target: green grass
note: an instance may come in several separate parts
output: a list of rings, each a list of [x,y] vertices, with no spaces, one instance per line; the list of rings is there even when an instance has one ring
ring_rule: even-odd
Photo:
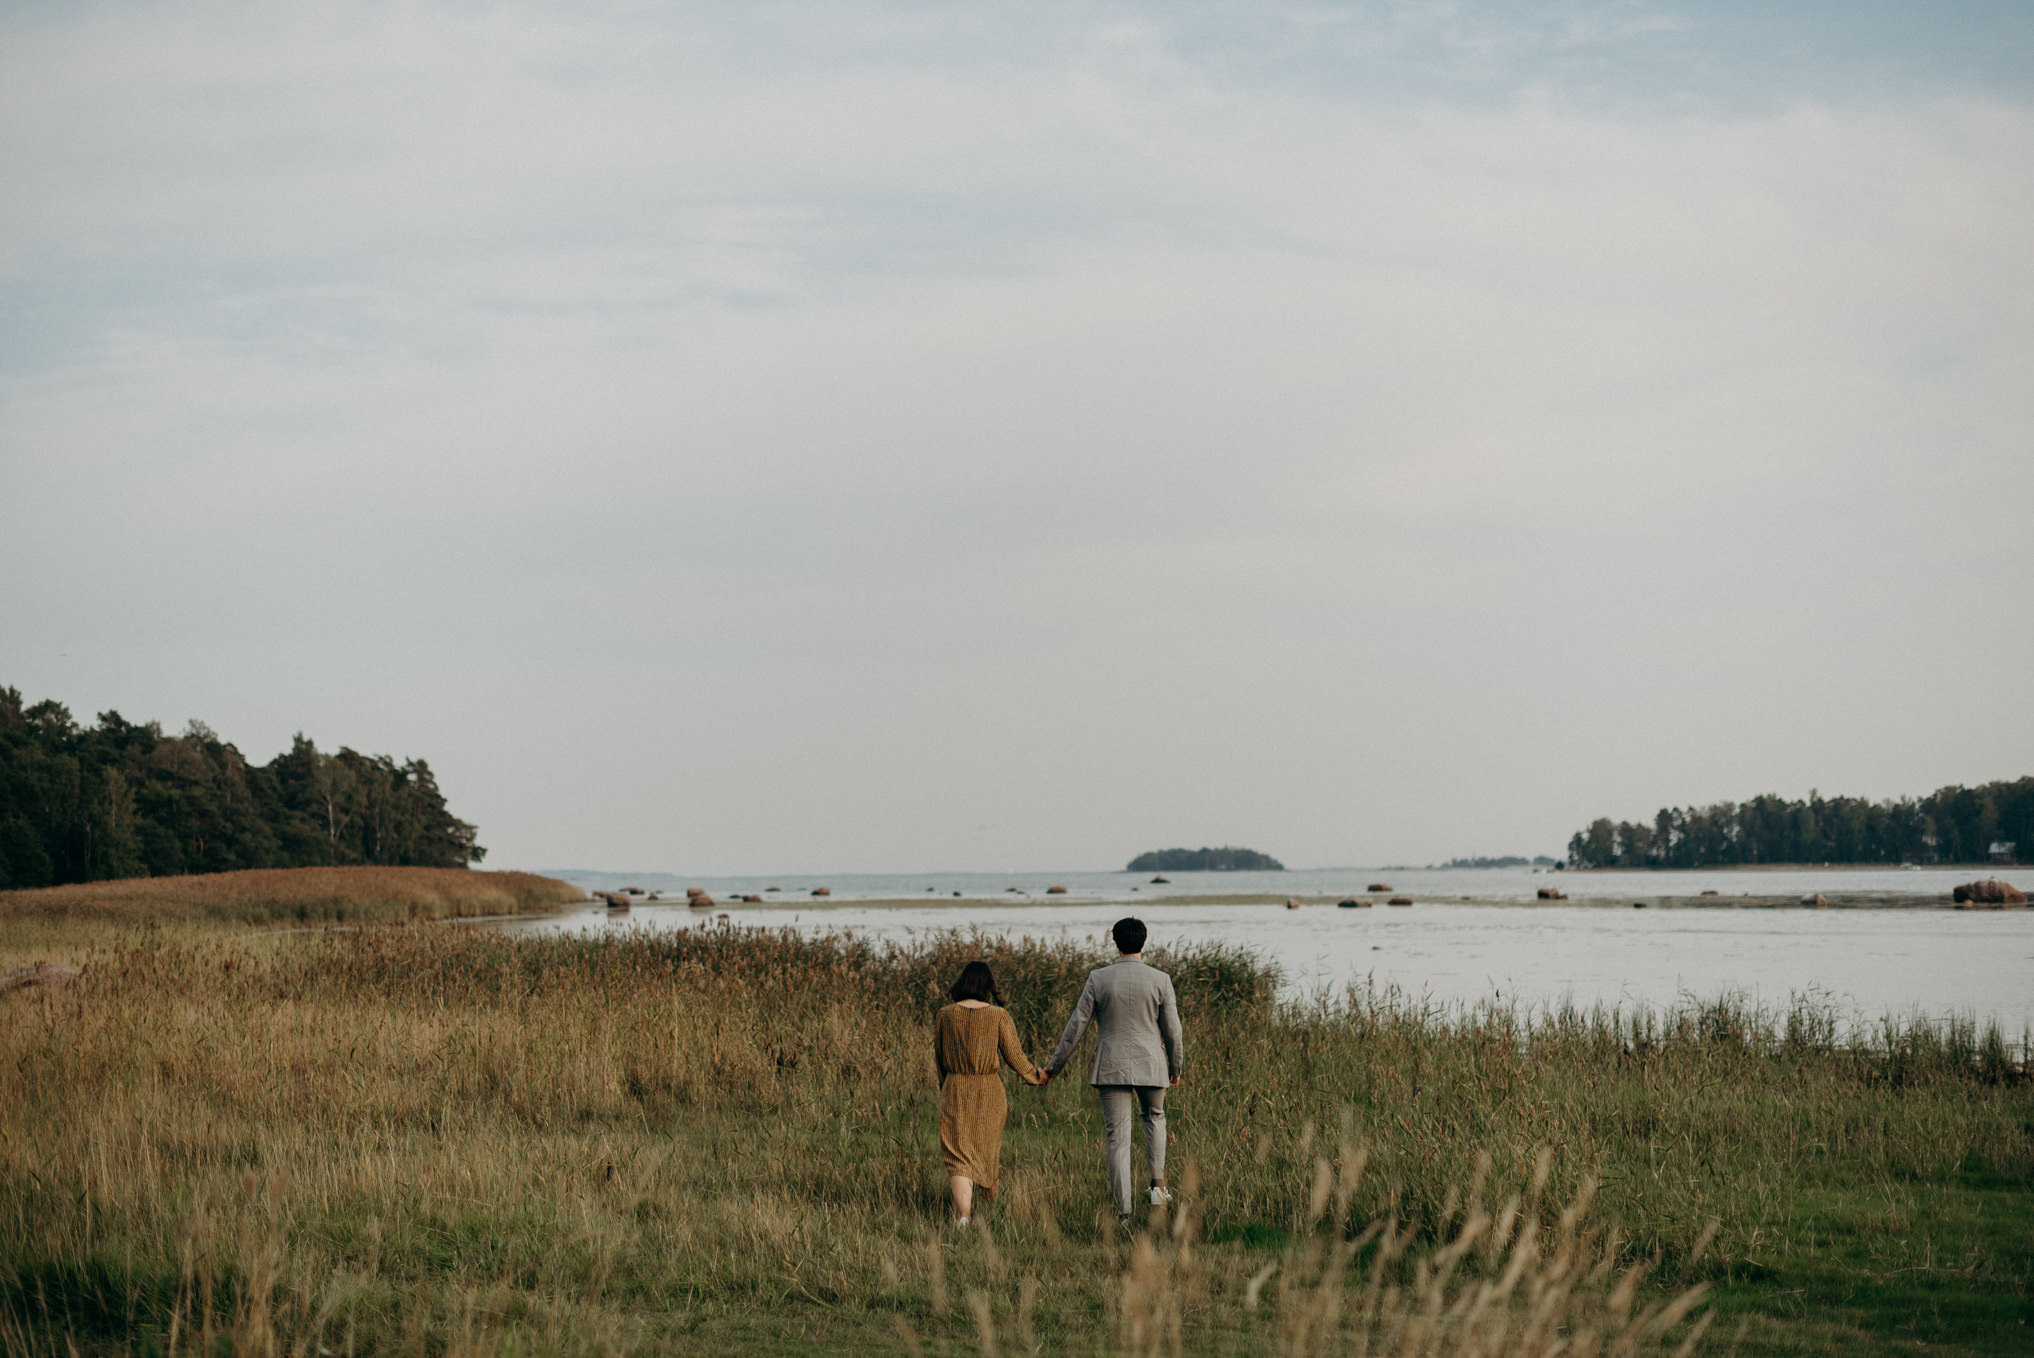
[[[619,939],[535,938],[431,926],[254,938],[93,925],[70,940],[86,983],[55,995],[0,1001],[0,1351],[25,1354],[168,1351],[348,1353],[981,1352],[981,1313],[1004,1351],[1171,1352],[1324,1354],[1392,1334],[1412,1296],[1463,1303],[1539,1239],[1522,1289],[1566,1300],[1569,1331],[1628,1328],[1692,1284],[1712,1287],[1716,1320],[1697,1352],[1760,1354],[2026,1353],[2034,1302],[2034,1095],[2020,1045],[1972,1028],[1891,1027],[1849,1039],[1822,1013],[1764,1014],[1727,1000],[1666,1014],[1433,1014],[1380,994],[1277,1007],[1272,978],[1246,955],[1217,947],[1171,958],[1188,1024],[1188,1079],[1167,1106],[1185,1215],[1120,1235],[1106,1206],[1098,1110],[1077,1066],[1046,1091],[1012,1087],[1003,1190],[983,1235],[951,1236],[936,1137],[929,1021],[960,962],[981,952],[996,966],[1029,1049],[1042,1055],[1094,958],[1077,946],[947,938],[909,950],[720,927]],[[1522,1292],[1481,1314],[1524,1335]],[[1672,1352],[1694,1316],[1638,1342],[1636,1352]],[[1396,1226],[1345,1258],[1342,1244],[1376,1221]],[[1419,1352],[1482,1352],[1463,1331]],[[1437,1266],[1458,1236],[1468,1240],[1447,1279]],[[1629,1269],[1637,1292],[1621,1312],[1616,1283]]]

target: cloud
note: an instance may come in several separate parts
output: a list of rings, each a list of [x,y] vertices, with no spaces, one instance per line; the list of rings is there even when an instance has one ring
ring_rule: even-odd
[[[1107,864],[1156,839],[1241,840],[1305,863],[1554,848],[1579,816],[1808,784],[1880,794],[2019,772],[2034,749],[2000,733],[2025,638],[1987,631],[1998,666],[1923,679],[1886,655],[1947,654],[2034,585],[2017,559],[1952,549],[2029,506],[2034,338],[2034,110],[1998,81],[1867,83],[1832,96],[1717,98],[1695,61],[1651,104],[1609,74],[1703,51],[1686,15],[1642,8],[1288,10],[1259,24],[1220,10],[634,9],[175,6],[17,15],[0,109],[0,280],[19,304],[0,379],[7,682],[146,715],[177,701],[256,750],[294,731],[433,758],[458,806],[509,859],[762,869]],[[988,845],[947,822],[1007,826]]]

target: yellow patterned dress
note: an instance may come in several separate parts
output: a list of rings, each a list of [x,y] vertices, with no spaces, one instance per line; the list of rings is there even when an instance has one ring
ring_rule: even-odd
[[[998,1069],[1005,1060],[1028,1084],[1043,1085],[1045,1076],[1023,1053],[1011,1015],[1005,1009],[992,1005],[972,1006],[955,1003],[942,1008],[937,1017],[935,1056],[941,1083],[939,1126],[941,1148],[950,1175],[966,1176],[993,1198],[998,1180],[1001,1141],[1008,1105]]]

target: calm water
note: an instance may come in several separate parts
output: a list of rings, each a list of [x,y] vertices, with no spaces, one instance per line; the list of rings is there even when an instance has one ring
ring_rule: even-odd
[[[1368,981],[1448,1006],[1496,996],[1533,1008],[1558,1003],[1659,1006],[1733,993],[1776,1008],[1809,996],[1867,1024],[1883,1015],[1997,1019],[2015,1040],[2034,1027],[2034,911],[1964,912],[1931,909],[1815,910],[1746,908],[1632,909],[1629,901],[1708,890],[1757,896],[1942,894],[1970,871],[1551,874],[1498,870],[1359,872],[1172,874],[1170,886],[1150,888],[1142,875],[834,877],[832,906],[803,895],[821,879],[668,879],[577,874],[582,884],[672,890],[698,884],[722,897],[779,885],[778,906],[727,909],[731,922],[904,941],[953,928],[1104,943],[1109,925],[1145,892],[1191,897],[1262,891],[1294,896],[1356,894],[1377,879],[1415,896],[1474,897],[1405,908],[1153,903],[1143,911],[1155,943],[1214,940],[1243,944],[1282,967],[1290,995]],[[682,905],[641,905],[615,920],[598,910],[514,926],[541,931],[714,927]],[[1577,899],[1567,904],[1519,906],[1551,879]],[[855,904],[902,897],[908,884],[926,903],[909,907]],[[1038,895],[1051,883],[1068,886],[1066,897]],[[2008,869],[2000,874],[2025,889],[2034,884]]]
[[[1016,896],[1043,897],[1048,886],[1065,885],[1065,901],[1133,902],[1152,895],[1181,896],[1272,894],[1280,896],[1361,895],[1368,884],[1381,881],[1410,894],[1472,898],[1480,902],[1531,901],[1540,887],[1557,886],[1578,901],[1693,896],[1710,889],[1725,894],[1800,896],[1810,892],[1896,896],[1939,895],[1946,904],[1953,885],[1985,874],[1969,869],[1798,870],[1725,872],[1558,872],[1527,869],[1421,869],[1362,868],[1271,872],[1167,873],[1168,884],[1154,885],[1146,873],[1001,874],[951,873],[719,878],[558,870],[545,873],[585,887],[612,890],[631,885],[682,897],[685,887],[701,886],[718,898],[761,893],[774,886],[779,897],[807,897],[814,887],[829,886],[835,903],[912,898],[995,900]],[[2034,870],[2001,869],[1998,874],[2025,890],[2034,887]]]

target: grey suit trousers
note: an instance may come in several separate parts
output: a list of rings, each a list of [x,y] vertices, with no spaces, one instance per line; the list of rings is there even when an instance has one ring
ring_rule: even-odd
[[[1161,1086],[1095,1085],[1101,1100],[1107,1136],[1107,1162],[1119,1217],[1129,1215],[1133,1210],[1134,1190],[1131,1162],[1133,1107],[1141,1107],[1146,1153],[1152,1180],[1156,1184],[1165,1178],[1166,1126],[1163,1106],[1168,1087]]]

